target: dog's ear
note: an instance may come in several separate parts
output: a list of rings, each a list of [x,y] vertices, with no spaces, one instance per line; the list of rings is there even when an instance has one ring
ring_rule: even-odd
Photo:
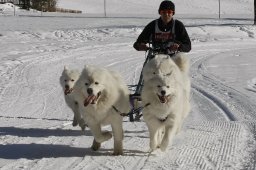
[[[64,69],[64,70],[68,70],[68,68],[65,64]]]

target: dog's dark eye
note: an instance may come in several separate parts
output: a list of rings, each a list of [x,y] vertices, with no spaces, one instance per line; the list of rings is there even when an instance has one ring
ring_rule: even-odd
[[[170,76],[172,73],[172,71],[169,72],[171,73],[166,74],[166,76]]]
[[[153,72],[153,74],[156,74],[156,72]]]
[[[165,86],[168,88],[170,88],[170,86]]]
[[[156,87],[161,88],[161,86],[159,85]]]
[[[97,85],[100,83],[96,82],[94,83]]]
[[[71,79],[72,83],[74,80],[75,79]]]
[[[86,86],[88,86],[88,83],[85,83]]]
[[[64,80],[64,82],[67,82],[67,80]]]

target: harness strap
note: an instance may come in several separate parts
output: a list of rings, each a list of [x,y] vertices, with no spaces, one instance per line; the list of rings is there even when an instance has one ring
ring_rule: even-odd
[[[119,116],[125,116],[125,113],[123,113],[120,111],[114,106],[112,106],[113,109],[119,114],[121,115]]]
[[[136,109],[132,108],[130,112],[126,113],[123,113],[120,111],[114,106],[111,107],[119,114],[119,115],[124,117],[127,116],[134,114],[141,111],[146,107],[150,105],[150,103],[148,103],[143,106],[139,107]]]
[[[175,19],[173,17],[173,23],[172,30],[173,40],[174,42],[176,38],[175,31]]]
[[[121,112],[114,106],[111,107],[117,112]]]

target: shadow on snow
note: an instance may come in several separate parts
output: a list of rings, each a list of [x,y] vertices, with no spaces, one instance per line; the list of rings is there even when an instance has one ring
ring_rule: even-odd
[[[87,155],[96,156],[102,156],[109,155],[109,153],[107,152],[95,152],[93,151],[89,148],[83,148],[73,147],[66,145],[62,145],[42,144],[36,144],[33,143],[29,144],[14,144],[0,145],[0,151],[1,149],[0,158],[5,159],[18,159],[22,158],[31,159],[52,158],[65,157],[83,157]]]
[[[98,151],[94,151],[90,149],[92,148],[84,148],[72,147],[67,145],[63,145],[41,144],[36,144],[32,143],[30,144],[14,144],[0,145],[0,149],[1,151],[0,155],[0,159],[21,159],[19,158],[32,159],[52,158],[67,157],[74,157],[95,156],[111,156],[113,151],[112,149],[104,149],[102,148]],[[146,152],[135,150],[124,150],[124,155],[129,156],[145,156]]]
[[[61,129],[45,129],[29,128],[29,129],[13,127],[0,127],[0,136],[8,135],[12,136],[25,137],[39,137],[58,136],[80,136],[82,135],[91,136],[91,134],[89,130],[85,130],[83,133],[81,130]]]

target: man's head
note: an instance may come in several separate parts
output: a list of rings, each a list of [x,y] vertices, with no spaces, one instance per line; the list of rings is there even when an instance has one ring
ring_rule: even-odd
[[[175,13],[175,6],[173,2],[168,0],[163,0],[165,1],[162,1],[159,7],[159,10],[158,11],[161,16],[161,11],[165,10],[169,10],[173,11],[173,16]]]
[[[173,16],[175,13],[175,6],[173,2],[168,0],[164,0],[166,1],[162,1],[159,7],[159,10],[158,11],[161,16],[162,21],[166,24],[170,22],[171,21]]]

